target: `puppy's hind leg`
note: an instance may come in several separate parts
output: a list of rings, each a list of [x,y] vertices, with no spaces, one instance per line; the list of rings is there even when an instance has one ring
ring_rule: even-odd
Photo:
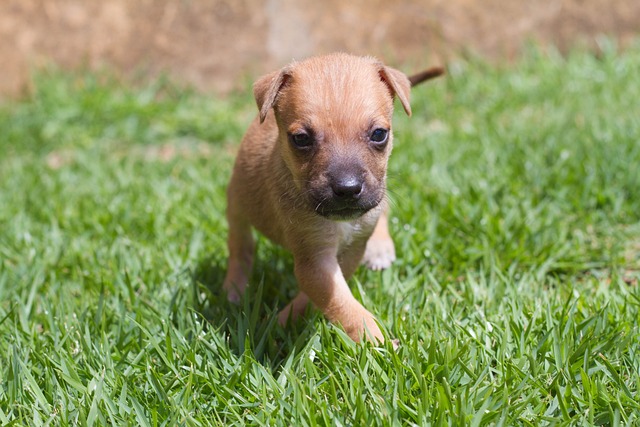
[[[229,224],[228,245],[229,254],[228,263],[228,269],[224,280],[223,287],[227,294],[227,299],[235,304],[239,302],[247,286],[252,267],[255,249],[255,242],[249,222],[235,212],[230,205],[227,215]]]
[[[285,326],[289,320],[294,321],[298,318],[303,315],[309,303],[309,298],[304,292],[300,291],[294,299],[279,313],[278,318],[280,326]]]

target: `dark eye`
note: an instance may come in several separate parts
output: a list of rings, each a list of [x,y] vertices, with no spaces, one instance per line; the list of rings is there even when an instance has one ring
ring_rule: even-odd
[[[386,144],[388,137],[388,130],[380,128],[378,128],[373,131],[370,136],[370,140],[375,143],[375,145],[380,147],[384,147]]]
[[[290,136],[290,140],[295,147],[299,149],[305,149],[309,148],[313,145],[314,141],[312,136],[303,132],[291,135]]]

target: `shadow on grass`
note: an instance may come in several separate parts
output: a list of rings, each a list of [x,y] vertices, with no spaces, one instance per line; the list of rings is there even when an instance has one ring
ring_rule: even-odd
[[[291,300],[297,291],[297,286],[293,271],[293,262],[290,254],[276,247],[270,247],[257,254],[249,285],[240,304],[235,304],[228,302],[222,285],[226,271],[226,260],[214,257],[208,257],[200,260],[192,274],[193,308],[205,318],[211,326],[218,330],[226,337],[231,351],[239,355],[249,351],[258,362],[275,370],[292,352],[296,353],[304,347],[315,332],[314,324],[317,314],[314,310],[308,309],[306,315],[285,327],[279,325],[277,319],[278,312]]]

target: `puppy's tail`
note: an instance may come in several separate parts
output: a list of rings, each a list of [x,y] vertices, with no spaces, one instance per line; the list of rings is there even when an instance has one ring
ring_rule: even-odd
[[[410,82],[412,87],[413,87],[425,81],[439,76],[445,73],[444,67],[432,67],[409,77]]]

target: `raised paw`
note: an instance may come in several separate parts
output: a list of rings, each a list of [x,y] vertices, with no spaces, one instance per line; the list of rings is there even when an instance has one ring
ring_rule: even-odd
[[[382,270],[390,267],[392,263],[396,258],[394,244],[391,238],[379,238],[371,237],[367,243],[362,263],[372,270]]]

